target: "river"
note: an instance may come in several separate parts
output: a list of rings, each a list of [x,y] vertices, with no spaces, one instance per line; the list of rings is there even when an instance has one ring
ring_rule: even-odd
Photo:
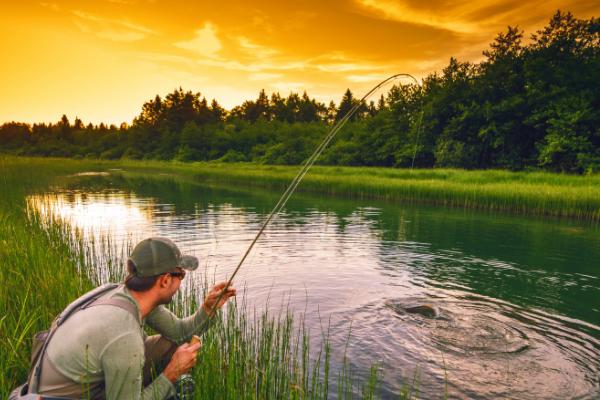
[[[354,369],[366,372],[373,361],[380,362],[384,371],[382,397],[390,399],[403,383],[415,381],[422,398],[442,398],[447,387],[449,398],[495,399],[588,399],[600,397],[600,227],[589,223],[551,218],[526,217],[367,200],[352,200],[296,193],[256,246],[234,282],[252,307],[278,309],[288,306],[304,314],[312,338],[318,339],[323,325],[328,325],[335,357],[340,358],[345,350]],[[185,251],[199,257],[201,270],[185,278],[186,285],[201,287],[206,278],[221,280],[230,275],[280,193],[253,189],[204,186],[167,176],[135,177],[117,170],[107,174],[83,174],[66,178],[48,192],[30,195],[29,202],[43,213],[51,212],[67,219],[87,237],[109,235],[113,246],[130,245],[147,236],[168,236]],[[108,277],[101,262],[96,273]]]

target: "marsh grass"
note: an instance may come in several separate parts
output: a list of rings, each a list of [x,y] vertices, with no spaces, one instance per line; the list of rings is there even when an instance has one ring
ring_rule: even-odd
[[[299,186],[298,191],[321,193],[352,198],[368,198],[415,203],[425,203],[457,208],[466,208],[534,215],[548,215],[596,221],[600,221],[600,175],[590,176],[578,176],[533,172],[442,170],[408,170],[377,168],[314,167]],[[230,165],[205,163],[195,165],[177,165],[172,167],[184,174],[190,174],[198,180],[270,187],[283,189],[293,176],[298,167],[267,166],[242,164]]]
[[[462,208],[530,215],[565,217],[600,222],[600,174],[582,176],[541,172],[514,172],[499,170],[482,170],[434,169],[418,170],[387,168],[314,166],[299,185],[297,191],[327,194],[349,198],[368,198],[402,202],[431,204],[445,207]],[[227,163],[205,162],[190,163],[126,160],[112,161],[26,158],[6,157],[3,162],[27,168],[30,175],[54,170],[58,164],[64,170],[71,169],[105,171],[119,168],[120,173],[158,177],[162,179],[186,179],[201,183],[227,184],[236,186],[272,188],[282,192],[299,170],[300,166],[280,166],[243,163]]]
[[[71,301],[95,286],[108,280],[117,282],[123,277],[122,260],[132,244],[120,247],[106,238],[84,237],[81,232],[73,231],[67,222],[44,216],[27,207],[25,195],[45,189],[57,176],[76,172],[84,168],[107,167],[93,163],[64,162],[55,164],[50,160],[29,160],[10,158],[0,160],[0,280],[0,307],[3,311],[0,323],[0,398],[6,398],[11,390],[26,379],[32,337],[35,332],[48,328],[53,318]],[[370,399],[377,398],[382,369],[377,363],[363,375],[353,370],[346,356],[340,365],[334,365],[328,329],[321,329],[320,348],[311,348],[311,332],[305,325],[302,315],[298,318],[288,309],[276,315],[250,310],[243,299],[240,304],[233,303],[211,323],[211,327],[205,336],[197,367],[192,371],[196,386],[195,399],[247,399],[288,398],[292,399],[361,398]],[[202,297],[193,290],[185,296],[179,295],[173,309],[180,314],[187,314],[198,306],[194,299]],[[398,398],[412,398],[404,388]]]
[[[407,202],[432,204],[446,207],[479,209],[495,212],[506,212],[531,215],[548,215],[600,222],[600,175],[581,176],[543,172],[514,172],[499,170],[480,170],[472,171],[453,169],[436,169],[418,170],[386,168],[316,166],[309,171],[298,187],[297,191],[320,193],[353,198],[368,198]],[[120,168],[128,173],[164,175],[170,174],[200,182],[272,188],[283,191],[298,171],[299,166],[279,166],[242,163],[216,163],[212,162],[186,163],[151,161],[124,161],[115,162],[81,161],[103,169]],[[53,161],[34,159],[27,159],[42,166]]]

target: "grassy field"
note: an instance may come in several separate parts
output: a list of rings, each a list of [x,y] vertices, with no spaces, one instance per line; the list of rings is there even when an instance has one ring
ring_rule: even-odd
[[[34,333],[47,328],[56,314],[75,298],[101,282],[101,278],[93,273],[92,263],[113,266],[108,275],[114,281],[122,277],[121,262],[130,249],[116,248],[105,238],[94,238],[106,245],[101,257],[89,249],[93,248],[61,221],[53,220],[40,220],[38,215],[26,209],[25,194],[46,189],[58,176],[92,169],[116,167],[114,164],[60,160],[0,158],[0,280],[0,307],[3,311],[0,323],[0,398],[6,398],[11,389],[24,381],[28,371],[31,340]],[[318,334],[324,335],[322,348],[310,349],[310,335],[302,321],[302,317],[286,313],[271,316],[265,313],[256,317],[242,302],[228,308],[225,319],[219,317],[204,338],[204,344],[198,365],[192,373],[196,383],[195,398],[210,399],[241,399],[290,398],[294,399],[359,398],[371,399],[376,397],[382,371],[376,364],[359,379],[357,372],[351,370],[346,360],[340,365],[334,365],[331,349],[326,332]],[[174,306],[176,313],[185,314],[196,307],[193,300],[180,296]],[[399,398],[411,398],[416,394],[407,387],[399,394]]]

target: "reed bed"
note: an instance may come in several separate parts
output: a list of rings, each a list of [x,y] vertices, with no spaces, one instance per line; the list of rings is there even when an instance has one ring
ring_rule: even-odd
[[[600,175],[581,176],[543,172],[515,172],[495,170],[475,171],[444,169],[418,170],[383,168],[315,166],[311,169],[299,186],[297,191],[320,193],[351,198],[368,198],[407,202],[432,204],[446,207],[478,209],[495,212],[506,212],[529,215],[565,217],[600,222]],[[199,163],[185,164],[181,163],[141,162],[124,161],[120,164],[123,169],[140,173],[158,171],[190,176],[199,181],[274,188],[284,190],[300,167],[247,164]]]
[[[592,221],[596,223],[600,221],[600,174],[583,176],[542,172],[514,172],[498,170],[482,170],[472,171],[453,169],[440,169],[418,170],[387,168],[314,166],[296,190],[303,192],[319,193],[350,198],[369,198],[410,203],[420,203],[438,205],[445,207],[477,209],[494,212],[506,212],[525,215],[552,216]],[[56,164],[62,164],[64,168],[79,166],[80,169],[94,169],[100,171],[119,169],[127,173],[146,175],[174,175],[204,183],[227,184],[239,186],[272,188],[282,191],[290,183],[300,166],[279,166],[244,163],[225,163],[207,162],[189,163],[127,160],[113,161],[25,158],[7,157],[5,162],[22,165],[33,170],[52,168]]]
[[[113,168],[114,164],[86,162],[0,158],[0,280],[0,306],[4,311],[0,320],[0,398],[6,398],[11,389],[24,381],[28,372],[31,338],[34,333],[47,328],[54,317],[71,301],[91,288],[108,280],[118,281],[123,277],[122,260],[129,251],[131,243],[120,247],[106,238],[85,238],[64,222],[48,216],[42,217],[27,207],[25,196],[30,193],[44,190],[58,176],[92,168]],[[294,399],[359,398],[370,399],[377,398],[382,370],[376,363],[369,371],[354,371],[345,356],[341,365],[334,365],[327,331],[320,333],[322,346],[316,350],[311,348],[311,333],[304,324],[302,316],[298,317],[288,310],[278,315],[250,312],[242,299],[240,304],[233,303],[211,323],[211,327],[205,336],[197,367],[193,371],[196,388],[194,399],[248,399],[287,398]],[[202,297],[192,291],[179,295],[172,309],[179,314],[186,314],[197,307],[195,299]],[[398,398],[412,398],[413,391],[403,389]]]

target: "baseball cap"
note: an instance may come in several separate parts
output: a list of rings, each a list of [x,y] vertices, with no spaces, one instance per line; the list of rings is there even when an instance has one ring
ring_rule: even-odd
[[[173,271],[177,268],[181,268],[191,271],[195,270],[199,264],[198,260],[195,256],[187,255],[183,255],[174,242],[167,238],[161,237],[152,237],[143,240],[136,245],[131,254],[128,261],[133,263],[135,267],[135,276],[144,277],[154,276]]]

